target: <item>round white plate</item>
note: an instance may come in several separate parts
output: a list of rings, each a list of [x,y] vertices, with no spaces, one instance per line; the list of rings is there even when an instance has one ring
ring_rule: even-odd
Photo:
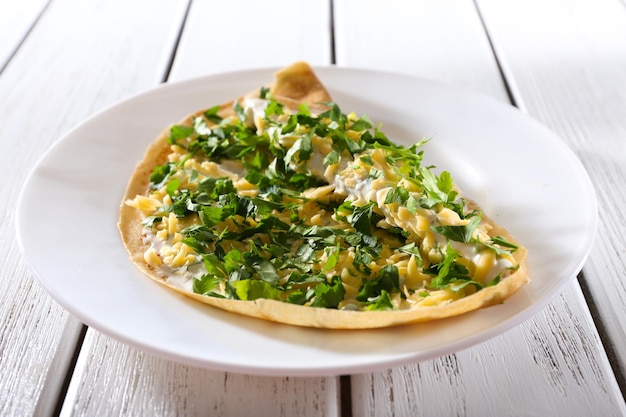
[[[27,180],[19,200],[17,221],[20,244],[25,257],[42,285],[58,303],[86,324],[121,341],[172,360],[218,370],[266,375],[318,376],[365,372],[432,358],[472,346],[508,330],[537,312],[579,272],[589,252],[597,224],[597,204],[591,182],[577,158],[553,133],[515,109],[485,97],[408,76],[350,69],[320,68],[316,72],[342,110],[368,114],[396,142],[411,144],[425,137],[433,138],[424,148],[427,162],[449,171],[467,195],[482,205],[488,215],[506,227],[527,247],[531,283],[503,304],[455,318],[422,324],[367,331],[336,331],[293,327],[227,313],[183,297],[144,277],[129,260],[117,230],[118,210],[127,181],[146,148],[163,129],[192,112],[227,101],[272,81],[274,69],[253,70],[210,76],[162,86],[118,104],[89,119],[62,138],[39,162]]]

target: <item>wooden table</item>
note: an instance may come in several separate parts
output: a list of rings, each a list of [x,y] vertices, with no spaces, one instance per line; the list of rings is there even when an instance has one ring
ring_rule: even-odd
[[[625,416],[626,316],[626,2],[618,0],[461,0],[451,1],[351,0],[276,1],[104,0],[0,0],[0,135],[2,139],[0,207],[0,416],[135,416],[258,415],[277,416]],[[213,371],[171,362],[128,346],[81,324],[47,295],[27,268],[16,243],[16,201],[27,173],[47,149],[74,125],[115,102],[163,83],[237,69],[285,65],[302,59],[314,64],[403,72],[472,90],[516,106],[556,132],[579,157],[595,185],[599,203],[599,228],[593,249],[579,276],[541,312],[509,332],[466,350],[421,363],[371,373],[333,377],[263,377]]]

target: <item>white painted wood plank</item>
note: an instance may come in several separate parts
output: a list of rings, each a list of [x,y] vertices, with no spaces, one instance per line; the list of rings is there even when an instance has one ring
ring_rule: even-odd
[[[119,343],[90,330],[76,368],[85,370],[80,380],[73,381],[68,393],[68,401],[61,412],[61,416],[178,416],[183,415],[191,417],[213,415],[226,417],[247,416],[289,417],[294,416],[338,416],[338,378],[273,378],[226,373],[182,365],[156,357]]]
[[[483,93],[504,101],[508,99],[486,36],[477,36],[483,29],[472,2],[463,0],[443,1],[418,0],[409,2],[402,0],[379,1],[375,0],[358,1],[348,0],[335,0],[336,65],[405,73],[416,76],[434,79]]]
[[[23,181],[35,162],[60,135],[95,111],[113,102],[157,83],[162,75],[154,68],[164,68],[168,58],[162,51],[172,45],[186,4],[164,1],[157,5],[152,1],[134,2],[135,8],[122,1],[84,1],[59,0],[50,5],[0,76],[0,134],[5,151],[0,153],[0,165],[4,171],[0,181],[0,265],[0,416],[33,415],[35,409],[52,412],[55,404],[37,404],[39,397],[53,401],[43,389],[62,382],[46,379],[63,377],[57,373],[49,373],[50,364],[63,362],[54,358],[62,350],[68,351],[60,339],[66,326],[68,314],[50,299],[33,279],[18,251],[14,223],[17,197]],[[135,29],[141,23],[141,32]]]
[[[529,415],[621,415],[625,413],[623,401],[578,285],[573,284],[547,308],[531,320],[497,338],[460,353],[415,365],[377,373],[352,377],[353,410],[355,415],[410,415],[433,416],[460,415],[490,416],[519,415],[521,410]],[[409,10],[400,2],[385,2],[384,8],[379,2],[339,0],[335,2],[337,64],[402,72],[460,85],[508,101],[487,39],[481,27],[480,20],[472,1],[438,2],[414,2]],[[371,31],[378,26],[386,30]]]
[[[232,0],[218,3],[207,1],[193,2],[173,67],[171,75],[171,80],[179,80],[207,74],[259,67],[281,67],[303,59],[313,65],[326,65],[330,63],[331,56],[330,17],[330,2],[325,0],[308,1],[276,0],[269,2],[253,0]]]
[[[354,415],[380,417],[398,415],[406,415],[427,417],[456,415],[481,417],[548,416],[626,416],[626,410],[616,383],[607,378],[608,363],[605,356],[598,357],[598,339],[588,332],[572,333],[571,326],[583,329],[588,325],[588,315],[571,304],[571,299],[583,298],[578,288],[570,288],[560,296],[558,300],[522,326],[474,348],[411,366],[355,377],[352,382]]]
[[[478,4],[508,77],[515,79],[516,89],[527,111],[559,134],[579,157],[594,183],[599,203],[599,226],[597,238],[588,261],[583,269],[585,284],[589,289],[600,319],[608,334],[609,349],[615,353],[622,383],[626,383],[626,256],[626,187],[626,79],[626,4],[617,0],[584,1],[580,0],[512,1],[505,3],[488,0],[479,0]]]
[[[0,73],[29,31],[50,0],[25,0],[21,1],[9,0],[0,0]]]
[[[144,353],[89,330],[62,412],[63,416],[118,415],[122,416],[187,415],[255,416],[339,416],[339,378],[283,378],[247,376],[211,371],[179,364]],[[266,8],[249,1],[235,1],[220,4],[219,11],[213,2],[192,2],[169,81],[177,80],[207,73],[262,66],[277,66],[287,64],[298,59],[305,59],[318,64],[330,63],[329,12],[329,7],[322,7],[316,2],[276,2]],[[287,21],[306,20],[312,29],[307,31],[297,31],[295,27],[284,26],[278,29],[272,25],[259,26],[259,22],[269,21],[277,12]],[[290,37],[278,52],[267,49],[270,45],[256,36],[260,33],[270,38],[278,36],[285,37],[285,29],[291,30]],[[231,15],[250,20],[250,25],[236,25],[241,28],[235,31]],[[207,23],[207,17],[216,14],[227,17]],[[251,15],[239,15],[238,10],[251,10]]]

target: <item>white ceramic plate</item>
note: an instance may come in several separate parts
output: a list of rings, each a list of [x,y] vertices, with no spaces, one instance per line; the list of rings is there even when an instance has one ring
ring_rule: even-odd
[[[309,376],[366,372],[441,356],[480,343],[509,329],[536,313],[576,275],[588,255],[596,228],[597,204],[591,182],[577,158],[554,134],[515,109],[485,97],[410,77],[376,72],[321,67],[316,72],[344,111],[368,114],[375,123],[382,122],[387,136],[406,145],[427,137],[433,138],[425,147],[426,161],[450,172],[468,196],[478,201],[490,216],[510,230],[529,251],[528,260],[532,283],[501,305],[459,317],[423,324],[368,331],[335,331],[294,327],[240,316],[218,310],[178,295],[143,276],[129,260],[117,231],[118,209],[127,181],[146,148],[164,128],[196,110],[224,102],[272,81],[274,69],[254,70],[210,76],[162,86],[111,107],[69,132],[41,159],[26,182],[18,206],[18,234],[24,255],[42,285],[60,304],[86,324],[121,341],[172,360],[213,369],[254,374]]]

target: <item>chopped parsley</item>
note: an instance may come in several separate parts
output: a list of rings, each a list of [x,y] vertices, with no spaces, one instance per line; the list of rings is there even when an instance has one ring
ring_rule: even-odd
[[[451,175],[445,171],[438,175],[422,164],[421,142],[407,147],[395,144],[365,116],[344,113],[336,103],[325,103],[325,110],[316,116],[305,103],[293,112],[273,98],[269,89],[262,87],[259,98],[267,101],[259,124],[251,122],[249,111],[236,101],[233,117],[222,117],[219,106],[209,108],[186,125],[172,126],[168,141],[180,156],[155,168],[150,177],[150,191],[167,195],[163,204],[144,220],[143,227],[162,231],[172,212],[181,223],[182,244],[190,248],[203,272],[193,278],[193,292],[209,296],[252,301],[261,298],[321,308],[341,308],[344,302],[363,310],[391,310],[408,297],[423,300],[435,291],[446,290],[459,294],[496,284],[502,279],[501,272],[487,284],[473,280],[466,263],[460,262],[461,255],[449,242],[480,245],[500,256],[510,256],[518,247],[499,235],[483,242],[476,236],[482,220],[482,213],[469,211],[455,189]],[[433,214],[444,208],[452,210],[465,222],[457,226],[432,223],[427,230],[413,222],[426,212]],[[343,180],[344,173],[355,178],[352,192],[342,191],[333,181]],[[241,175],[221,170],[219,163],[240,168]],[[327,185],[334,189],[311,198],[311,190],[323,190]],[[377,197],[379,193],[357,190],[375,190],[387,187],[384,197]],[[411,218],[399,218],[399,209],[407,209]],[[409,270],[419,272],[419,278],[406,276]],[[402,260],[404,266],[397,266],[392,258]],[[334,176],[324,175],[324,170],[339,173]],[[368,194],[370,200],[363,202],[360,196]]]

